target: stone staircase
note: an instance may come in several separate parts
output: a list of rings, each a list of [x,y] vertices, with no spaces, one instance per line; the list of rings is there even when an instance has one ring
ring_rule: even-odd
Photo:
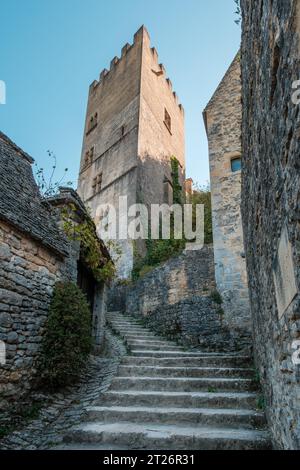
[[[249,357],[234,354],[190,352],[172,342],[159,337],[130,317],[115,312],[108,315],[108,319],[113,329],[123,337],[131,351],[130,355],[124,356],[108,391],[100,396],[98,402],[87,410],[86,422],[70,431],[64,440],[69,444],[63,448],[84,449],[182,449],[186,450],[205,449],[271,449],[271,442],[266,427],[264,414],[256,409],[258,396]]]

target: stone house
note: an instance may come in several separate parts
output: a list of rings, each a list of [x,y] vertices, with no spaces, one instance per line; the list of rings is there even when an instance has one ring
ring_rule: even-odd
[[[87,268],[82,264],[80,242],[70,242],[59,227],[58,221],[60,208],[71,201],[79,215],[84,216],[84,206],[75,191],[63,188],[59,195],[49,201],[42,198],[34,179],[32,168],[33,159],[2,133],[0,133],[0,308],[0,341],[5,354],[0,366],[0,409],[7,409],[7,402],[12,402],[27,394],[30,389],[35,372],[35,366],[38,355],[53,288],[56,282],[60,280],[77,282],[89,296],[93,308],[91,313],[93,317],[93,333],[97,348],[101,347],[103,339],[103,324],[105,320],[106,300],[106,285],[97,283],[87,275]],[[108,258],[108,254],[103,244],[103,253]]]
[[[292,99],[295,88],[294,82],[300,79],[300,38],[300,9],[298,0],[268,0],[253,2],[241,0],[243,20],[241,57],[243,113],[242,136],[242,214],[253,326],[255,355],[265,395],[267,416],[277,446],[286,449],[300,449],[300,366],[299,362],[300,336],[300,218],[299,206],[300,196],[300,113],[299,102]]]
[[[208,140],[212,205],[214,256],[215,260],[215,273],[217,289],[222,296],[226,322],[230,328],[235,329],[250,337],[251,329],[247,276],[244,250],[242,224],[240,205],[241,199],[241,128],[242,112],[241,89],[240,52],[234,59],[205,109],[203,114]]]
[[[180,183],[183,189],[185,174],[184,112],[163,65],[159,63],[157,51],[150,43],[150,37],[144,25],[136,33],[132,44],[125,44],[119,57],[115,57],[111,62],[109,70],[103,69],[99,79],[90,84],[86,116],[78,188],[78,192],[85,204],[90,208],[93,219],[97,226],[105,215],[100,207],[110,203],[119,215],[119,196],[127,196],[128,207],[139,202],[146,205],[172,202],[173,184],[171,161],[173,155],[179,162],[178,170]],[[117,263],[119,277],[126,278],[130,276],[134,260],[134,243],[117,231],[117,236],[123,253]],[[145,248],[143,242],[136,244],[139,253],[143,255]]]

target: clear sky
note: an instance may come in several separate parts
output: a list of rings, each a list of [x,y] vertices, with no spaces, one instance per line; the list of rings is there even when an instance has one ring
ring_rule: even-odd
[[[61,176],[65,167],[69,167],[68,178],[76,183],[80,157],[88,89],[89,85],[110,62],[115,55],[120,55],[121,47],[127,42],[132,42],[133,33],[143,24],[148,28],[152,43],[158,51],[159,59],[164,65],[176,91],[185,109],[187,175],[203,185],[209,178],[207,141],[202,118],[202,112],[237,51],[240,43],[240,27],[235,24],[235,5],[234,0],[6,0],[1,0],[0,57],[0,80],[6,81],[7,103],[0,106],[0,129],[33,157],[39,165],[49,170],[52,164],[46,152],[49,148],[56,154],[58,161],[57,178]]]

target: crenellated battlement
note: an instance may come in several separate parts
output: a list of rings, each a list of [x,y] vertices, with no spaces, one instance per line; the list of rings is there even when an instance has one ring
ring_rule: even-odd
[[[154,60],[157,65],[157,70],[152,70],[156,75],[161,77],[166,80],[167,85],[174,98],[175,101],[179,108],[182,113],[184,113],[183,107],[180,103],[177,95],[173,88],[171,80],[166,76],[166,70],[163,64],[159,62],[159,58],[158,53],[155,47],[150,47],[150,36],[147,30],[143,24],[139,29],[134,35],[132,44],[127,43],[122,47],[120,57],[116,56],[111,60],[109,70],[105,68],[102,70],[99,76],[99,79],[92,82],[90,86],[90,92],[94,93],[100,84],[105,82],[106,78],[117,68],[119,63],[125,58],[130,50],[143,42],[148,43]]]

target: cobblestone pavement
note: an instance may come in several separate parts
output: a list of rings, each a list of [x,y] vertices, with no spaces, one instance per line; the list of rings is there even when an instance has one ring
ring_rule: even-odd
[[[117,370],[119,362],[119,356],[123,355],[126,351],[120,340],[109,332],[107,332],[107,338],[109,345],[106,349],[114,352],[115,356],[110,358],[97,356],[92,356],[86,369],[78,383],[71,387],[66,388],[63,392],[57,393],[50,396],[45,395],[45,401],[48,403],[40,410],[38,418],[31,421],[22,427],[0,440],[0,450],[25,450],[48,449],[61,443],[65,432],[71,427],[79,423],[84,415],[87,407],[93,404],[95,400],[99,398],[99,395],[107,390]]]

